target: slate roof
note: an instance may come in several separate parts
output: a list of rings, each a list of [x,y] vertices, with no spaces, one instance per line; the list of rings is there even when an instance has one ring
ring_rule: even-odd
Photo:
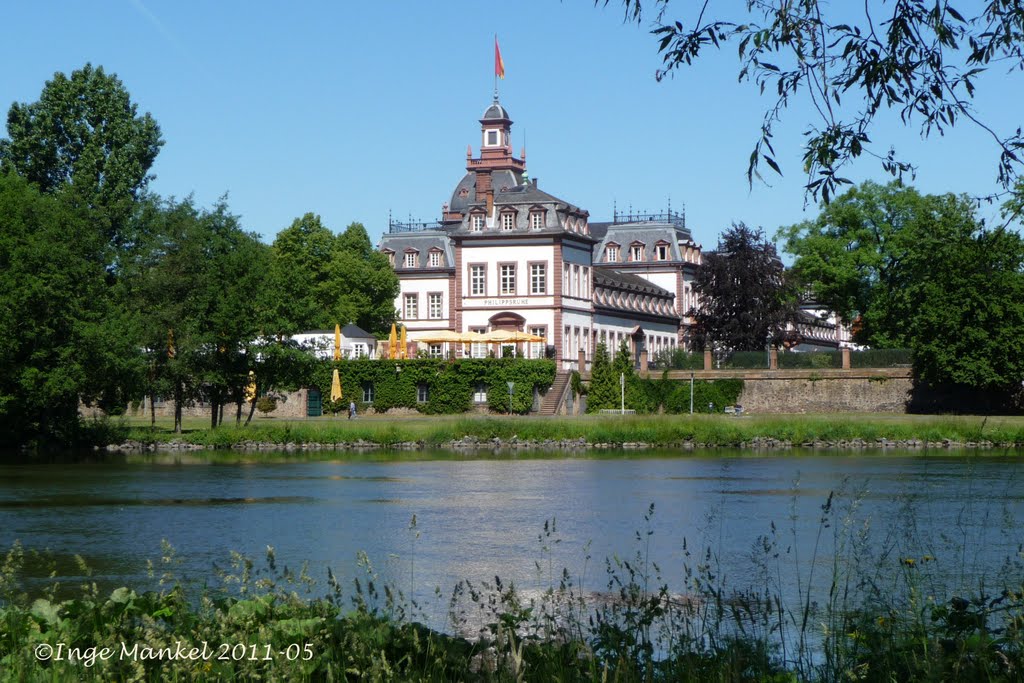
[[[341,327],[341,333],[344,338],[373,338],[373,335],[367,332],[351,322]]]
[[[536,204],[555,203],[557,209],[580,213],[586,213],[581,208],[539,189],[534,182],[525,184],[518,184],[503,190],[505,186],[494,183],[495,190],[494,199],[495,205],[503,206],[523,203]]]
[[[642,242],[646,247],[645,261],[653,261],[653,247],[660,241],[668,242],[671,261],[683,261],[678,242],[692,242],[692,235],[689,230],[666,222],[641,222],[639,223],[590,223],[591,234],[596,237],[595,225],[599,226],[600,235],[598,244],[594,246],[593,257],[594,262],[604,262],[605,247],[610,241],[617,244],[626,251],[633,242]]]
[[[639,276],[610,268],[596,267],[593,270],[593,282],[595,286],[611,287],[639,293],[663,297],[674,297],[673,293]]]
[[[454,255],[450,239],[445,232],[434,230],[424,230],[415,232],[395,233],[387,233],[382,236],[380,244],[380,250],[388,249],[395,252],[395,271],[412,270],[431,270],[426,264],[427,254],[434,248],[441,249],[444,253],[444,262],[441,268],[450,268],[454,266]],[[420,255],[420,267],[413,269],[407,269],[404,264],[404,254],[407,249],[416,249]]]
[[[483,120],[511,120],[507,111],[496,99],[485,111],[482,117]]]

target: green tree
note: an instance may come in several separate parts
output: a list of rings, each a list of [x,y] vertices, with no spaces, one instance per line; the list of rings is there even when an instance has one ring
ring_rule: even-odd
[[[905,283],[901,298],[906,302],[907,318],[903,321],[913,356],[915,376],[930,385],[949,385],[985,392],[996,398],[996,403],[1004,405],[1024,388],[1024,240],[1016,233],[1005,229],[985,230],[979,225],[958,221],[941,225],[942,231],[930,230],[917,234],[914,244],[898,267]]]
[[[289,334],[312,329],[326,329],[334,326],[330,312],[332,295],[330,286],[335,237],[322,223],[320,217],[308,212],[277,235],[272,245],[272,257],[268,279],[270,290],[275,293],[275,300],[272,304],[274,331]]]
[[[1010,88],[1005,75],[1024,70],[1024,6],[1019,2],[976,3],[969,14],[961,14],[948,0],[904,0],[891,4],[874,2],[829,4],[815,0],[755,0],[710,8],[707,2],[672,4],[680,16],[669,16],[669,0],[654,0],[653,34],[657,37],[664,67],[657,75],[659,80],[681,67],[698,61],[707,48],[733,43],[739,55],[739,80],[751,81],[772,99],[765,110],[760,135],[748,162],[748,180],[758,177],[762,161],[776,172],[781,173],[772,145],[773,128],[790,105],[799,102],[818,115],[806,126],[806,145],[803,157],[810,192],[828,202],[845,182],[840,170],[864,152],[877,157],[888,172],[898,175],[912,168],[893,151],[874,152],[870,137],[876,115],[886,110],[896,109],[905,125],[917,125],[923,135],[939,134],[965,120],[991,135],[999,155],[998,172],[1003,188],[1010,188],[1020,173],[1024,138],[1019,128],[1004,134],[990,129],[972,103],[989,66],[998,64],[998,88]],[[639,22],[644,15],[641,0],[622,0],[628,17]]]
[[[9,110],[7,121],[9,139],[0,141],[0,163],[14,169],[44,192],[68,191],[88,206],[101,211],[97,218],[104,218],[107,237],[117,243],[121,238],[121,231],[132,212],[132,206],[151,178],[149,171],[163,143],[158,125],[150,114],[138,115],[137,106],[120,80],[113,74],[106,74],[102,67],[87,65],[69,76],[57,72],[45,85],[38,101],[33,103],[14,103]]]
[[[319,216],[307,213],[278,234],[274,242],[269,281],[277,301],[271,306],[276,331],[289,334],[312,329],[331,329],[338,323],[354,322],[368,331],[383,332],[394,320],[394,299],[398,293],[398,281],[385,256],[374,250],[362,224],[352,223],[342,235],[336,236],[323,225]]]
[[[691,311],[705,344],[710,344],[720,353],[760,350],[768,343],[780,343],[788,323],[794,317],[796,293],[785,276],[783,265],[773,244],[766,239],[762,231],[752,229],[738,222],[720,236],[716,251],[705,253],[693,285],[700,304]]]
[[[780,229],[785,251],[796,256],[793,271],[798,280],[811,290],[816,301],[848,321],[856,320],[855,337],[858,342],[876,347],[907,347],[910,341],[906,321],[913,312],[913,305],[906,296],[909,273],[905,267],[907,256],[932,234],[939,235],[963,234],[976,228],[973,205],[968,199],[951,195],[923,196],[915,190],[895,182],[885,185],[868,182],[849,190],[830,204],[824,205],[816,219]]]
[[[587,412],[597,412],[602,409],[611,408],[616,404],[617,396],[617,377],[612,377],[613,372],[606,345],[601,341],[596,348],[591,370],[591,377],[587,397]]]
[[[124,277],[132,299],[138,303],[141,313],[141,345],[148,351],[150,395],[170,395],[175,401],[175,429],[180,430],[183,405],[202,396],[211,406],[211,426],[216,426],[221,421],[221,407],[232,401],[240,405],[253,368],[262,325],[267,314],[259,293],[269,258],[268,248],[239,226],[237,217],[231,215],[223,199],[210,210],[201,210],[188,200],[148,201],[139,218],[139,232],[146,240],[126,262]]]
[[[336,320],[341,322],[350,321],[370,332],[384,332],[395,320],[395,300],[399,292],[398,280],[385,255],[373,248],[364,226],[360,223],[355,222],[350,224],[337,240],[336,256],[333,262],[335,276],[341,287],[338,300],[338,316]]]
[[[0,171],[0,441],[9,445],[30,443],[67,445],[79,438],[79,399],[115,409],[122,398],[119,388],[131,383],[130,376],[139,357],[125,313],[114,301],[106,278],[109,248],[92,227],[93,214],[59,197],[43,195],[14,173]]]
[[[1003,401],[1020,389],[1024,376],[1024,244],[1019,234],[1005,228],[987,230],[975,215],[975,203],[961,195],[923,195],[895,183],[885,186],[865,182],[823,209],[818,219],[783,229],[787,251],[797,256],[794,268],[825,304],[848,318],[858,315],[857,340],[876,346],[906,346],[912,350],[915,376],[926,384],[986,392]]]

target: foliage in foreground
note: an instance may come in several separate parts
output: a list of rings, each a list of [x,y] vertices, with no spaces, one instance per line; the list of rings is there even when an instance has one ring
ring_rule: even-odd
[[[580,575],[552,572],[552,549],[562,541],[552,518],[537,537],[543,561],[537,561],[537,580],[548,587],[532,594],[501,582],[458,582],[450,596],[445,626],[429,628],[432,617],[399,588],[381,583],[368,558],[361,554],[353,589],[348,593],[328,570],[327,586],[320,586],[302,569],[279,568],[272,547],[262,568],[239,554],[201,588],[175,580],[175,552],[167,545],[158,566],[151,566],[150,583],[157,588],[143,592],[123,587],[106,594],[89,581],[70,598],[59,598],[57,585],[29,598],[19,581],[27,560],[46,561],[15,544],[0,564],[0,681],[113,680],[636,681],[836,681],[1020,680],[1024,665],[1024,586],[1020,559],[1009,559],[998,579],[1013,577],[1000,592],[979,588],[968,598],[957,592],[936,595],[935,557],[897,554],[906,547],[889,532],[880,548],[870,546],[856,515],[860,497],[839,493],[824,502],[812,556],[800,563],[774,525],[755,545],[745,589],[724,576],[712,549],[691,556],[685,541],[680,593],[671,591],[650,551],[654,506],[649,507],[632,556],[607,558],[597,591],[587,585],[586,564]],[[790,583],[792,569],[798,574],[795,596]],[[831,559],[831,573],[814,573]],[[414,515],[408,531],[418,537]],[[410,591],[416,583],[410,566]]]

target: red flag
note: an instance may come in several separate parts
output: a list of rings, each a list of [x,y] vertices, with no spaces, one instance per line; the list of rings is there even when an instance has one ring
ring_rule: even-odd
[[[504,80],[505,70],[499,47],[497,38],[495,35],[495,76]]]

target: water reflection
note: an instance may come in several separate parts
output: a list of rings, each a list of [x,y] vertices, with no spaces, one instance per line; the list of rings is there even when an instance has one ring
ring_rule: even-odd
[[[148,582],[146,559],[158,559],[163,538],[178,550],[182,573],[195,579],[209,576],[213,564],[226,562],[232,549],[257,558],[273,545],[279,562],[295,567],[308,559],[312,575],[323,578],[329,565],[343,581],[357,575],[356,552],[366,550],[384,579],[427,600],[436,585],[447,591],[458,579],[493,580],[495,574],[524,588],[544,587],[563,566],[592,590],[605,590],[604,558],[649,550],[669,584],[680,587],[684,568],[707,547],[730,586],[738,590],[764,580],[764,544],[776,543],[782,588],[794,591],[796,578],[813,560],[826,568],[844,547],[840,532],[862,536],[864,556],[890,567],[906,556],[928,553],[950,568],[946,578],[963,581],[994,574],[1007,558],[1014,559],[1022,539],[1017,520],[1024,518],[1024,459],[1018,455],[994,456],[882,454],[781,455],[660,453],[622,457],[515,457],[466,460],[464,455],[409,461],[347,461],[338,453],[315,453],[307,460],[231,462],[232,454],[123,458],[104,463],[0,465],[0,549],[19,539],[28,547],[53,550],[58,576],[79,577],[73,555],[81,553],[104,587]],[[543,538],[543,523],[555,519],[557,534]],[[822,506],[834,491],[835,497],[824,527]],[[643,519],[652,502],[656,511],[648,523]]]

